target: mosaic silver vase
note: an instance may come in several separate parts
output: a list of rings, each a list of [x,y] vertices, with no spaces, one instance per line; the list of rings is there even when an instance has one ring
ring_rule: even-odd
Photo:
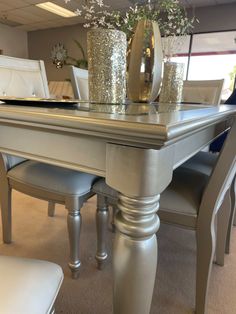
[[[140,20],[137,25],[135,32],[128,48],[127,59],[128,65],[127,70],[128,74],[127,79],[127,91],[128,99],[137,102],[150,102],[155,100],[159,94],[162,77],[162,64],[163,59],[161,37],[158,23],[147,20]]]
[[[180,103],[182,100],[183,79],[184,73],[184,64],[182,63],[170,62],[165,62],[164,65],[164,73],[161,90],[159,101],[161,103]]]
[[[126,61],[127,41],[125,33],[120,31],[97,28],[88,32],[87,39],[88,59],[89,101],[104,104],[111,104],[124,103],[126,96]],[[102,109],[107,107],[101,107]]]

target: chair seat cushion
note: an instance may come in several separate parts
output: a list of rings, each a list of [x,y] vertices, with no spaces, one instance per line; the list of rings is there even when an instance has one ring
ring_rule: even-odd
[[[209,176],[203,173],[187,168],[180,167],[175,170],[173,174],[173,178],[170,184],[162,194],[161,192],[160,203],[160,209],[158,212],[160,219],[165,222],[195,228],[197,216],[202,197],[203,192],[205,188],[209,178]]]
[[[63,275],[61,267],[53,263],[44,261],[22,258],[6,256],[0,256],[0,294],[1,298],[0,307],[0,313],[9,314],[43,314],[50,313],[57,295],[63,279]]]
[[[8,178],[14,181],[17,181],[24,184],[44,189],[51,192],[69,195],[76,195],[80,196],[85,194],[89,192],[93,183],[97,178],[97,176],[52,165],[42,163],[34,161],[26,161],[11,169],[8,173]]]

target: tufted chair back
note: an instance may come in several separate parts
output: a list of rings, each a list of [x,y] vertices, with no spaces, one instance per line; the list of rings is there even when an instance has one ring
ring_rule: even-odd
[[[34,60],[15,58],[2,55],[0,57],[0,95],[4,96],[25,97],[40,97],[49,98],[49,92],[46,75],[45,69],[43,61],[38,61]]]
[[[44,65],[43,61],[24,59],[0,55],[0,96],[25,97],[32,97],[49,98],[49,92],[46,74]],[[25,159],[22,158],[4,154],[4,158],[6,165],[7,170],[20,163]]]
[[[214,105],[219,105],[220,103],[222,90],[223,88],[224,81],[223,79],[221,80],[212,80],[194,81],[190,80],[184,81],[183,86],[182,102],[193,102],[204,103]]]

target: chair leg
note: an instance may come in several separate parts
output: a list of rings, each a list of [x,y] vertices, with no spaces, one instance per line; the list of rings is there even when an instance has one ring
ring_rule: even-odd
[[[69,238],[70,246],[70,259],[69,266],[71,270],[72,274],[72,278],[74,279],[78,278],[79,274],[79,270],[81,263],[79,257],[79,245],[80,237],[81,225],[82,221],[81,220],[80,209],[78,210],[72,209],[68,209],[67,223],[68,229]]]
[[[55,203],[51,201],[49,201],[48,204],[48,216],[50,217],[54,217],[55,213]]]
[[[11,205],[12,199],[12,191],[9,185],[4,185],[4,186],[1,192],[2,192],[2,194],[0,200],[1,206],[2,226],[3,238],[3,242],[8,244],[12,242],[12,217],[11,219],[12,213]]]
[[[198,227],[197,232],[197,259],[196,282],[196,314],[206,314],[206,309],[208,293],[209,284],[211,271],[215,248],[216,240],[215,231],[215,227],[214,220],[209,226],[209,222],[205,221],[205,225],[204,228]],[[204,229],[204,231],[200,229]]]
[[[225,249],[225,253],[229,254],[230,252],[230,248],[231,234],[233,225],[235,225],[236,221],[235,211],[236,207],[236,177],[235,177],[231,185],[230,190],[231,205],[231,209],[229,221],[227,233]]]
[[[108,205],[105,197],[101,195],[97,195],[97,208],[96,217],[97,237],[97,250],[95,258],[96,258],[97,262],[98,269],[102,269],[103,266],[105,261],[106,260],[108,255],[106,249],[106,245],[108,217]]]
[[[228,229],[232,230],[231,229],[229,225],[230,222],[231,208],[230,190],[228,190],[225,195],[224,200],[219,210],[218,209],[217,220],[217,233],[216,238],[217,236],[216,245],[216,264],[223,266],[224,264],[224,258],[226,245],[226,241]]]

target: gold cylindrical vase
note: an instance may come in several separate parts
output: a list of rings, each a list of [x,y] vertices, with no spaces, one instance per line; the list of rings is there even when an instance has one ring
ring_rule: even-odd
[[[161,36],[158,24],[155,22],[144,19],[137,23],[136,29],[128,48],[128,52],[127,56],[128,60],[128,70],[127,89],[128,99],[137,102],[151,102],[155,100],[159,93],[162,77],[162,66],[163,58],[162,49]]]
[[[164,74],[162,84],[159,101],[161,103],[180,103],[182,100],[183,79],[184,71],[184,64],[182,63],[170,62],[165,62],[164,65]]]
[[[127,44],[126,35],[123,31],[97,28],[88,32],[87,38],[88,60],[89,100],[92,102],[110,104],[124,103],[126,98],[126,58]]]

